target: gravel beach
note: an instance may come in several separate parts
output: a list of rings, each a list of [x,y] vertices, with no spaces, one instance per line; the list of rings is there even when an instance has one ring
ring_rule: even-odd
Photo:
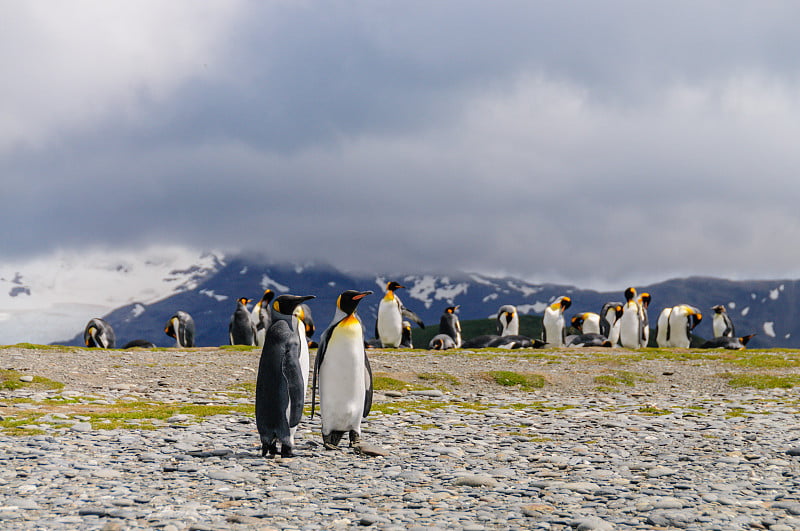
[[[365,457],[344,446],[340,452],[322,449],[318,416],[305,416],[298,431],[297,458],[262,459],[252,411],[254,383],[259,351],[208,348],[113,351],[16,346],[0,348],[6,386],[0,393],[3,430],[0,440],[0,526],[4,529],[348,529],[579,529],[766,529],[777,531],[800,529],[800,395],[800,359],[796,352],[754,353],[605,349],[526,351],[370,351],[373,373],[380,378],[374,409],[364,424]],[[743,375],[786,380],[761,387],[732,385]],[[502,375],[530,376],[528,384],[503,385]]]

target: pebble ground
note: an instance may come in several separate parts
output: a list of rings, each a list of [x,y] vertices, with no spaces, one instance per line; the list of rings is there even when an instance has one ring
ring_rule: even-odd
[[[195,352],[128,352],[46,351],[0,348],[2,367],[52,378],[67,384],[63,389],[45,390],[28,387],[0,392],[0,415],[10,420],[24,412],[37,414],[27,427],[34,435],[0,435],[0,529],[162,529],[166,530],[279,529],[541,529],[545,530],[670,529],[768,529],[772,531],[800,530],[800,397],[795,389],[726,388],[715,362],[645,362],[625,368],[654,376],[635,385],[599,389],[589,377],[608,370],[606,363],[553,363],[552,359],[404,353],[374,353],[373,368],[391,374],[458,372],[465,383],[433,390],[378,394],[376,409],[365,422],[363,437],[370,455],[359,455],[346,446],[340,451],[322,450],[318,417],[302,419],[296,458],[262,459],[252,413],[237,411],[201,418],[177,414],[156,423],[153,429],[137,429],[135,418],[127,428],[103,429],[86,415],[86,408],[136,401],[243,405],[252,399],[225,392],[233,383],[252,381],[258,354],[199,350]],[[471,374],[503,366],[542,374],[552,384],[525,392],[498,386]],[[74,404],[56,408],[51,405],[62,398]]]

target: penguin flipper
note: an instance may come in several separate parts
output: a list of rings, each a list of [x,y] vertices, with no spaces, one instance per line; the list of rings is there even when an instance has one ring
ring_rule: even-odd
[[[315,357],[313,374],[312,379],[312,395],[311,412],[310,417],[313,418],[315,409],[316,399],[316,394],[318,387],[318,383],[319,371],[325,355],[329,339],[333,332],[335,325],[331,325],[324,333],[320,340]]]
[[[302,417],[304,402],[305,389],[303,387],[303,381],[302,372],[298,358],[288,350],[284,354],[282,366],[283,376],[286,381],[289,397],[290,404],[288,417],[289,426],[293,427],[298,425]]]
[[[402,306],[401,311],[403,317],[407,318],[415,322],[422,329],[426,328],[421,318],[416,314],[412,311]]]
[[[367,384],[365,394],[363,414],[362,417],[366,418],[370,412],[373,398],[373,381],[371,367],[369,360],[365,351],[364,358],[365,372],[365,376],[367,379]]]

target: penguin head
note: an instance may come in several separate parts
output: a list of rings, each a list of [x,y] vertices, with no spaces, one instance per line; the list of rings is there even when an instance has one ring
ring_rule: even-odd
[[[298,321],[303,323],[305,331],[306,337],[312,337],[315,331],[315,326],[312,318],[310,308],[305,304],[300,303],[295,309],[293,313],[298,319]]]
[[[715,314],[719,314],[726,313],[726,310],[724,306],[722,305],[717,305],[711,308],[715,313]]]
[[[405,288],[406,287],[402,285],[395,281],[392,281],[388,282],[386,287],[386,291],[390,291],[392,292],[396,290],[397,289]]]
[[[615,315],[616,313],[616,318],[619,319],[621,318],[624,312],[624,308],[623,305],[619,304],[614,307]]]
[[[85,343],[87,347],[91,347],[97,345],[96,337],[97,329],[92,323],[86,331],[84,335]]]
[[[455,306],[448,307],[445,309],[445,313],[451,314],[455,313],[455,311],[459,309],[459,306],[457,305]]]
[[[436,339],[433,339],[430,346],[431,350],[443,350],[443,340],[439,338],[434,338]]]
[[[261,300],[261,301],[265,303],[269,303],[274,297],[275,296],[274,292],[270,289],[266,289],[263,294]]]
[[[571,302],[571,298],[567,296],[563,296],[560,300],[560,305],[562,312],[570,307],[572,303]]]
[[[744,347],[746,346],[750,339],[751,339],[757,334],[751,334],[738,338],[739,343]]]
[[[581,313],[573,316],[570,321],[571,326],[572,326],[578,329],[581,329],[585,319],[585,313]]]
[[[697,309],[687,305],[687,316],[689,320],[689,330],[693,330],[702,320],[703,316]]]
[[[643,292],[639,297],[639,302],[645,309],[648,308],[651,301],[651,296],[648,292]]]
[[[361,299],[373,293],[372,291],[364,291],[362,292],[354,290],[348,290],[339,295],[337,302],[337,308],[347,315],[350,315],[354,313]]]
[[[244,297],[239,297],[241,298],[237,299],[237,303],[242,305],[242,306],[246,307],[248,303],[252,302],[252,299],[251,299]]]
[[[285,295],[280,295],[272,302],[271,306],[273,319],[278,319],[291,320],[292,317],[296,308],[305,301],[316,297],[312,295],[305,296]]]
[[[624,294],[626,301],[631,302],[629,301],[635,300],[637,293],[635,288],[631,287],[630,287],[625,290]]]

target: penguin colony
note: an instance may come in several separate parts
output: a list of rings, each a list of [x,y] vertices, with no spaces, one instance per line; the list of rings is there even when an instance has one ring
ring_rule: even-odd
[[[361,452],[361,422],[370,412],[373,392],[371,368],[367,354],[369,348],[413,348],[411,337],[412,321],[424,329],[424,323],[415,313],[404,306],[396,292],[405,287],[394,281],[388,283],[378,307],[374,339],[365,340],[363,324],[356,313],[359,302],[373,292],[349,290],[342,292],[337,299],[334,318],[321,337],[313,367],[311,417],[315,415],[318,398],[323,445],[327,449],[338,449],[341,439],[347,433],[350,445],[357,452]],[[262,456],[294,456],[294,435],[301,420],[311,371],[309,347],[318,347],[311,339],[315,331],[310,309],[304,302],[315,296],[276,295],[267,289],[250,312],[246,307],[253,299],[238,298],[229,323],[230,345],[262,346],[257,376],[255,406],[257,427],[262,446]],[[585,311],[575,314],[566,326],[564,312],[573,305],[569,296],[558,297],[544,309],[541,338],[531,338],[519,334],[519,313],[513,305],[501,305],[495,318],[497,334],[463,339],[456,306],[447,307],[440,319],[439,330],[427,346],[432,350],[464,348],[614,347],[618,345],[634,349],[648,346],[650,330],[648,312],[651,296],[630,287],[623,292],[625,302],[607,302],[598,313]],[[658,317],[655,342],[660,348],[690,348],[693,330],[703,318],[699,308],[683,304],[662,310]],[[733,324],[724,306],[712,307],[714,337],[699,348],[744,349],[754,334],[736,337]],[[188,313],[178,310],[166,323],[164,333],[175,339],[175,347],[194,347],[195,323]],[[111,324],[94,317],[84,328],[84,341],[87,347],[116,348],[116,338]],[[153,348],[153,344],[144,340],[132,340],[123,348]]]

